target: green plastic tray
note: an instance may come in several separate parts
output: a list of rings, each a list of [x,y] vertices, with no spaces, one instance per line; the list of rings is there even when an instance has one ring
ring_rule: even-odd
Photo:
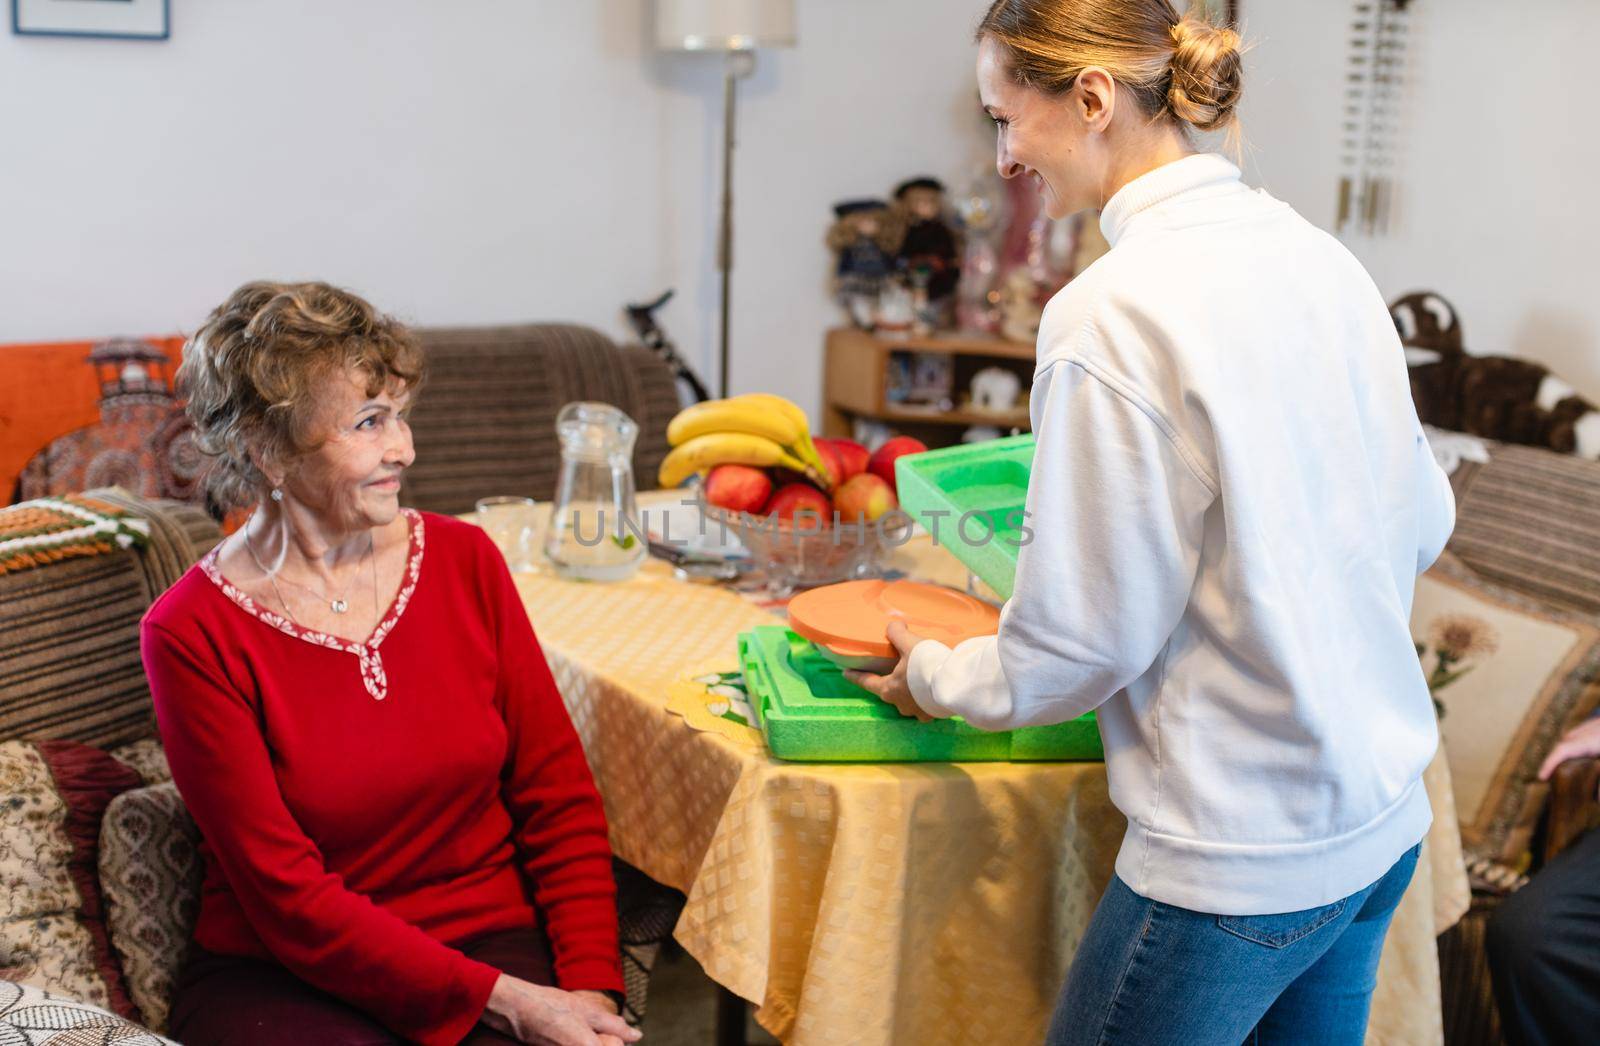
[[[821,655],[812,643],[783,626],[759,626],[738,637],[739,654],[748,693],[772,752],[782,759],[806,762],[990,761],[1054,761],[1103,759],[1102,745],[1092,713],[1066,723],[995,733],[982,731],[957,718],[924,723],[900,715],[896,709],[846,680],[838,667]]]
[[[1029,434],[903,456],[896,462],[896,481],[901,508],[931,532],[938,543],[945,546],[975,574],[1003,598],[1011,597],[1022,535],[1023,514],[1035,445],[1034,437]]]

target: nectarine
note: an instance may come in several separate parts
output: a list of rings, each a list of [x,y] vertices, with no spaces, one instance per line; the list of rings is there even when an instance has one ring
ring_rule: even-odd
[[[851,524],[861,520],[873,522],[899,506],[892,487],[878,476],[871,473],[862,473],[848,480],[835,493],[834,504],[843,523]]]
[[[912,437],[899,436],[890,439],[880,446],[872,455],[868,465],[868,471],[882,479],[897,493],[897,484],[895,470],[895,462],[903,455],[925,452],[928,448],[924,443]]]
[[[733,512],[759,513],[772,494],[773,484],[764,470],[745,465],[725,464],[712,469],[705,480],[705,498],[708,503]]]

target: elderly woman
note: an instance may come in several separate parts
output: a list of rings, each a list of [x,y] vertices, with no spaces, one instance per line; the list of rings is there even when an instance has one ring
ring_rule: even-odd
[[[180,976],[171,1033],[186,1044],[464,1042],[620,1044],[640,1037],[616,1015],[622,986],[606,824],[580,745],[501,556],[477,527],[399,507],[400,476],[415,456],[405,415],[421,381],[421,351],[407,330],[354,295],[323,284],[250,283],[220,305],[186,347],[181,376],[200,445],[214,457],[209,490],[223,506],[254,508],[248,520],[155,603],[143,624],[143,652],[173,777],[202,833],[205,875],[194,953]]]

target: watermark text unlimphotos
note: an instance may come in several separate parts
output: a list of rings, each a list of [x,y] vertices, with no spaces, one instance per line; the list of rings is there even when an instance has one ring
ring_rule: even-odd
[[[568,528],[577,545],[595,548],[609,537],[615,540],[631,537],[641,542],[655,539],[667,544],[708,537],[718,531],[721,538],[759,534],[771,541],[800,540],[827,534],[836,546],[851,538],[857,543],[867,542],[869,534],[885,547],[898,547],[911,539],[913,522],[920,522],[930,534],[934,545],[959,543],[969,547],[983,547],[997,540],[1017,549],[1032,542],[1035,530],[1027,524],[1032,514],[1019,507],[1006,511],[997,524],[995,514],[974,510],[959,515],[948,510],[928,510],[914,516],[896,508],[871,521],[859,517],[847,521],[835,510],[829,520],[811,509],[796,510],[791,521],[782,520],[775,514],[758,516],[747,513],[697,513],[694,527],[678,517],[678,534],[673,531],[673,512],[658,509],[659,532],[651,538],[651,509],[641,510],[637,516],[619,512],[609,517],[605,507],[595,512],[572,512]],[[706,508],[704,500],[688,497],[679,503],[679,508]]]

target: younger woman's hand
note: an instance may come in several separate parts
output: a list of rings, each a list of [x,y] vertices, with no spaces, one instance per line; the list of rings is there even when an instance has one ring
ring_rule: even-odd
[[[888,675],[876,675],[851,669],[844,674],[847,679],[895,707],[902,715],[915,718],[922,722],[928,722],[934,719],[917,705],[911,693],[907,677],[908,664],[911,651],[922,639],[912,633],[902,620],[893,620],[888,624],[887,636],[901,657],[895,668]]]
[[[627,1025],[623,1019],[591,1000],[557,988],[537,985],[503,974],[495,983],[482,1018],[485,1024],[530,1046],[605,1046],[609,1043],[631,1044],[640,1040],[641,1033]]]

